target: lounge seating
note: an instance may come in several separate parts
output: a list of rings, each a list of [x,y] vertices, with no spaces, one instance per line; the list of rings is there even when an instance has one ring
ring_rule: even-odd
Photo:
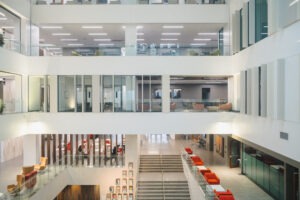
[[[232,195],[221,195],[217,198],[220,200],[235,200],[234,196]]]
[[[208,183],[209,184],[213,185],[220,184],[220,180],[216,175],[215,173],[206,173],[205,172],[204,177]]]
[[[26,166],[22,168],[23,170],[22,174],[25,180],[25,184],[26,188],[30,189],[34,187],[36,183],[36,177],[37,171],[34,170],[34,166]]]
[[[232,192],[231,191],[227,189],[226,191],[218,191],[214,190],[214,192],[218,198],[220,195],[232,195]]]
[[[176,103],[175,102],[171,102],[173,103],[170,103],[170,109],[171,111],[175,111],[176,107]]]
[[[193,165],[198,166],[204,165],[204,163],[200,157],[198,156],[192,156],[191,159],[193,163]]]
[[[198,111],[203,111],[204,109],[204,104],[198,103],[194,103],[192,104],[193,110]]]
[[[208,168],[206,169],[202,169],[197,171],[203,175],[207,173],[212,173],[210,169]]]
[[[44,170],[46,167],[48,162],[48,158],[46,157],[41,157],[40,160],[40,164],[34,165],[34,169],[40,171],[40,170]]]
[[[192,148],[186,147],[185,150],[188,154],[193,154],[193,151],[190,149]]]
[[[230,103],[225,103],[227,104],[223,104],[219,105],[219,110],[222,111],[228,111],[232,110],[232,104]]]
[[[7,186],[7,191],[10,193],[8,194],[15,195],[23,188],[23,185],[24,179],[23,175],[17,175],[16,178],[17,182],[16,186],[15,184],[12,184]]]

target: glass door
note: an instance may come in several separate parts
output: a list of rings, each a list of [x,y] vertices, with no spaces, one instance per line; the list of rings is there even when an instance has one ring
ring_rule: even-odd
[[[239,167],[240,165],[240,142],[236,140],[231,140],[230,143],[230,149],[229,147],[230,154],[229,158],[230,162],[229,161],[230,167],[231,168]]]

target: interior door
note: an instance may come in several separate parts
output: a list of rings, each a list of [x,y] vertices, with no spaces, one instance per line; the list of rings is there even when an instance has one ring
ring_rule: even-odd
[[[239,167],[240,161],[239,163],[240,155],[240,142],[235,140],[231,140],[230,143],[230,148],[229,157],[230,163],[229,161],[230,167],[231,168]]]

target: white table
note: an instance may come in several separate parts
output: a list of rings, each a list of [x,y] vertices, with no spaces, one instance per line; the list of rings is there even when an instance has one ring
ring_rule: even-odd
[[[220,185],[210,185],[212,189],[212,190],[216,190],[218,192],[225,192],[226,190]]]
[[[207,169],[205,166],[197,166],[198,170],[202,170]]]

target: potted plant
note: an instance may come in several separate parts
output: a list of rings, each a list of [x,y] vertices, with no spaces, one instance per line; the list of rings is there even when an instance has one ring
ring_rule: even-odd
[[[4,110],[5,106],[5,105],[2,99],[0,99],[0,114],[2,114]]]
[[[3,34],[0,33],[0,47],[3,47],[4,43],[4,39]]]

